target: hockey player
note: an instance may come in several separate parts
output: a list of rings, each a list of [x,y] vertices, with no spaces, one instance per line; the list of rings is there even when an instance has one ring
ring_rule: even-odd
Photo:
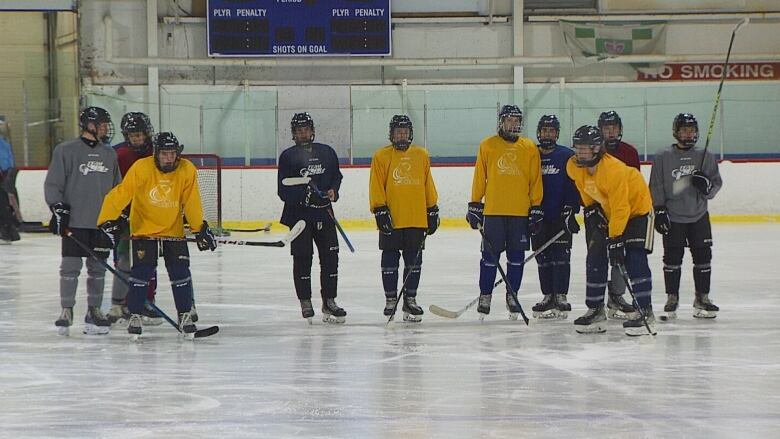
[[[17,170],[16,169],[13,151],[10,142],[10,135],[8,126],[4,120],[0,118],[0,242],[5,243],[10,243],[19,240],[18,226],[20,225],[20,216],[18,210],[18,205],[14,185],[14,176]]]
[[[622,141],[623,131],[623,126],[621,118],[616,112],[611,110],[600,114],[598,121],[598,126],[605,140],[606,152],[624,163],[628,166],[640,170],[640,163],[638,151],[634,146]],[[636,313],[632,305],[627,302],[624,298],[626,287],[621,275],[616,267],[612,267],[608,284],[607,317],[615,319],[624,320],[636,317]]]
[[[498,134],[484,139],[480,144],[473,175],[471,201],[468,205],[467,220],[472,228],[476,229],[483,223],[483,230],[497,258],[506,250],[508,283],[506,298],[507,308],[513,320],[521,310],[516,295],[522,281],[524,253],[529,247],[529,228],[532,234],[537,232],[543,218],[543,212],[540,206],[543,193],[539,150],[530,139],[521,137],[523,116],[519,108],[513,105],[506,105],[501,108],[498,120]],[[480,294],[478,308],[481,318],[489,314],[498,260],[494,260],[489,244],[483,241],[479,281]]]
[[[541,153],[541,167],[544,197],[541,205],[544,215],[540,232],[533,236],[531,240],[534,250],[542,246],[562,230],[564,234],[536,257],[543,300],[532,307],[534,318],[567,318],[571,306],[567,300],[570,276],[570,261],[572,242],[572,234],[579,233],[579,225],[573,215],[579,212],[580,200],[577,190],[565,169],[567,161],[574,153],[570,148],[557,144],[560,131],[560,123],[556,115],[543,115],[538,122],[537,131],[538,146]]]
[[[650,186],[655,212],[655,226],[657,231],[663,235],[664,257],[664,275],[667,300],[664,310],[669,318],[675,318],[678,305],[682,261],[685,247],[689,247],[693,262],[693,276],[695,288],[694,318],[714,318],[720,309],[709,300],[710,287],[712,234],[708,211],[708,200],[713,199],[723,185],[718,168],[718,163],[713,155],[695,147],[699,134],[697,119],[691,114],[682,112],[673,119],[673,135],[677,142],[670,147],[657,153],[651,170]]]
[[[583,201],[587,245],[586,268],[586,302],[588,312],[574,321],[576,331],[580,333],[604,332],[606,328],[606,317],[604,307],[604,295],[607,284],[607,264],[624,268],[631,281],[637,304],[641,309],[638,316],[622,323],[627,335],[648,335],[642,316],[646,317],[650,332],[655,333],[655,322],[651,301],[651,275],[646,256],[652,249],[652,204],[649,190],[641,174],[635,169],[629,167],[605,152],[604,140],[598,127],[584,125],[575,132],[573,139],[575,154],[567,164],[567,173],[574,181]]]
[[[331,203],[337,201],[342,178],[336,153],[329,145],[315,142],[315,129],[313,120],[309,113],[295,113],[291,121],[292,140],[296,143],[281,153],[278,166],[278,195],[284,203],[281,223],[291,228],[299,219],[307,222],[304,231],[291,244],[291,253],[293,257],[293,271],[295,290],[300,303],[303,317],[310,321],[314,314],[312,303],[311,274],[314,243],[317,247],[320,264],[320,276],[323,322],[343,323],[347,313],[336,304],[338,273],[338,238]],[[282,183],[286,177],[310,177],[309,185],[286,186]]]
[[[402,254],[404,262],[403,278],[406,282],[402,292],[404,321],[420,322],[423,311],[416,303],[422,260],[421,248],[427,235],[433,235],[439,224],[438,196],[431,172],[429,155],[425,149],[413,144],[413,124],[407,115],[394,115],[389,124],[389,139],[391,144],[380,148],[372,157],[369,188],[369,202],[379,230],[379,247],[382,251],[381,268],[385,299],[384,315],[389,317],[397,310],[399,263]]]
[[[106,235],[115,237],[123,227],[121,213],[130,205],[129,221],[133,262],[131,270],[130,287],[127,299],[130,316],[127,331],[134,339],[142,334],[142,321],[141,316],[149,283],[156,270],[159,256],[163,256],[171,283],[181,332],[193,337],[197,326],[191,321],[192,287],[188,247],[184,238],[183,214],[189,219],[192,230],[196,235],[197,246],[200,251],[213,250],[217,247],[214,237],[203,218],[196,169],[192,163],[180,157],[183,147],[171,132],[160,132],[153,139],[153,156],[140,159],[128,171],[123,181],[106,196],[97,223]]]
[[[120,128],[125,141],[113,147],[117,153],[118,161],[121,173],[124,178],[130,168],[138,159],[151,156],[153,151],[152,144],[154,129],[147,115],[140,112],[129,112],[124,115],[121,121]],[[128,287],[122,280],[115,276],[112,287],[112,306],[107,316],[112,323],[129,318],[129,312],[126,305],[126,299]],[[114,252],[116,269],[129,277],[131,268],[129,230],[120,232],[116,248]],[[143,314],[144,324],[151,325],[158,325],[162,323],[162,318],[150,306],[146,305]],[[156,286],[156,271],[151,279],[147,296],[148,302],[154,302]]]
[[[67,335],[73,320],[73,310],[80,272],[83,264],[82,259],[86,257],[88,305],[85,321],[85,334],[107,334],[111,325],[100,309],[102,303],[105,279],[105,268],[98,262],[94,260],[72,240],[76,239],[92,248],[99,257],[107,258],[113,246],[112,241],[96,226],[98,216],[104,197],[121,179],[116,153],[109,144],[114,131],[109,113],[101,107],[89,107],[81,111],[79,119],[81,134],[79,138],[64,142],[55,147],[45,180],[45,199],[53,214],[49,227],[52,233],[62,236],[62,259],[60,267],[60,298],[62,311],[55,323],[61,335]],[[70,231],[72,238],[67,236]]]

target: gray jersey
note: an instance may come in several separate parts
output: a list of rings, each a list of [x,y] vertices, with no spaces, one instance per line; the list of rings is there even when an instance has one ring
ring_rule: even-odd
[[[693,223],[702,217],[708,210],[707,200],[714,198],[722,186],[722,181],[714,155],[708,152],[702,165],[703,150],[694,147],[688,150],[682,150],[674,145],[657,153],[652,167],[649,185],[654,207],[665,206],[672,222],[683,223]],[[691,184],[691,174],[700,169],[710,180],[712,187],[711,191],[706,197]]]
[[[92,148],[80,138],[60,143],[55,147],[44,183],[45,200],[48,206],[61,201],[71,207],[69,226],[75,228],[96,229],[98,217],[105,195],[122,180],[116,153],[110,146],[100,143]]]

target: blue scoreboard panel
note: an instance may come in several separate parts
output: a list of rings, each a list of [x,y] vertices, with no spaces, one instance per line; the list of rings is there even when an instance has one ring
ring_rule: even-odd
[[[208,56],[230,56],[241,57],[264,56],[317,56],[330,55],[385,56],[391,54],[390,0],[208,0],[207,24],[208,28]]]

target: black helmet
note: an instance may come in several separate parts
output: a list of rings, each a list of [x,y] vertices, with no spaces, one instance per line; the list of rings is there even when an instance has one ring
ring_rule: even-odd
[[[606,145],[609,150],[614,151],[618,146],[622,138],[623,132],[623,127],[621,118],[615,111],[611,110],[606,112],[601,113],[598,120],[598,128],[603,131],[605,126],[613,125],[618,126],[619,130],[617,137],[609,139],[606,139]]]
[[[389,139],[395,148],[402,151],[408,149],[413,139],[413,123],[407,115],[394,115],[389,124]],[[409,135],[407,139],[398,141],[394,140],[393,131],[398,128],[409,128]]]
[[[518,139],[522,132],[523,120],[523,115],[521,110],[515,105],[504,105],[499,112],[497,132],[505,140],[514,142]],[[507,132],[503,127],[505,119],[510,117],[515,117],[519,118],[520,123]]]
[[[293,139],[298,146],[307,146],[311,144],[314,140],[315,136],[315,129],[313,120],[311,116],[306,111],[301,113],[295,113],[291,121],[291,132]],[[312,132],[310,139],[306,141],[295,140],[295,132],[297,128],[301,128],[303,127],[310,127]]]
[[[166,173],[174,171],[178,166],[183,148],[174,134],[170,132],[160,132],[155,135],[153,140],[155,164],[161,172]],[[161,151],[170,151],[172,150],[176,152],[176,159],[172,165],[161,165],[159,156]]]
[[[537,138],[539,142],[539,147],[545,149],[549,149],[553,148],[556,144],[559,137],[560,131],[560,123],[556,115],[543,115],[540,119],[537,126]],[[541,132],[543,128],[552,128],[556,130],[555,138],[551,139],[543,139],[541,136]]]
[[[598,127],[586,125],[583,125],[575,131],[572,140],[572,144],[576,152],[576,147],[579,145],[588,145],[593,153],[593,157],[591,159],[583,161],[575,156],[575,162],[578,167],[591,167],[596,165],[600,160],[604,153],[604,140],[601,131]]]
[[[152,145],[152,139],[154,135],[154,130],[148,116],[141,112],[129,112],[124,115],[120,124],[120,128],[125,140],[137,153],[142,154],[149,150]],[[128,138],[128,133],[134,133],[139,131],[145,135],[144,143],[141,145],[133,145]]]
[[[101,107],[92,106],[84,109],[80,112],[79,119],[79,126],[82,132],[86,131],[94,136],[96,140],[102,141],[104,143],[110,143],[114,134],[114,127],[109,113]],[[98,139],[97,126],[103,123],[109,124],[106,134],[102,137]],[[92,130],[89,127],[91,123],[94,127]]]
[[[698,140],[699,135],[699,131],[697,119],[691,113],[680,113],[674,118],[673,125],[673,134],[678,143],[678,146],[682,149],[689,149],[693,147]],[[691,139],[681,139],[679,136],[679,130],[683,127],[694,127],[696,130],[694,137]]]

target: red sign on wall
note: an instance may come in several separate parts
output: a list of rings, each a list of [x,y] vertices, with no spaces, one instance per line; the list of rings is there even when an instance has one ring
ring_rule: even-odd
[[[720,80],[723,73],[723,63],[672,63],[664,65],[658,73],[652,74],[638,72],[637,81],[695,81]],[[780,79],[780,62],[746,62],[744,63],[730,63],[726,68],[726,79],[731,80],[775,80]]]

